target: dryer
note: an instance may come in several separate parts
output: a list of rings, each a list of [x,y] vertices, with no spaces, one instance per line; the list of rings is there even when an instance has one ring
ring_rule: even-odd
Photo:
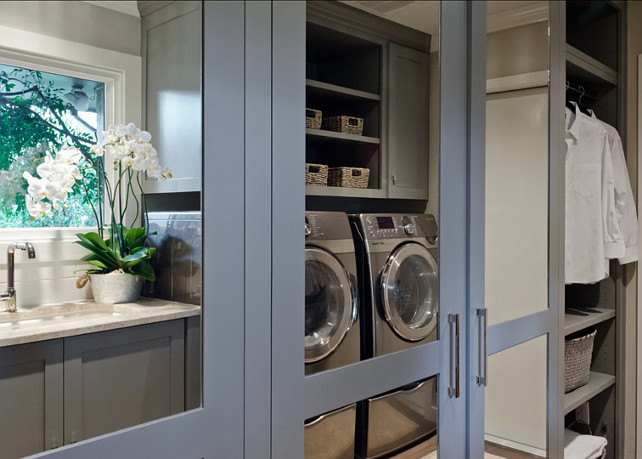
[[[359,214],[350,216],[356,241],[359,271],[358,279],[361,287],[362,308],[364,357],[372,357],[394,352],[436,340],[439,304],[438,283],[438,229],[434,216],[427,214],[414,215],[392,214]]]
[[[336,212],[306,212],[305,221],[305,375],[345,365],[359,361],[361,356],[359,313],[359,295],[356,277],[357,270],[354,244],[349,221],[346,213]]]

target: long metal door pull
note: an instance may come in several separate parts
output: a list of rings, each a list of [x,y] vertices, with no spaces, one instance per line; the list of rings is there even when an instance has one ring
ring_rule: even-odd
[[[486,387],[488,383],[488,312],[487,308],[479,308],[475,310],[478,320],[478,366],[477,385]],[[484,323],[483,332],[484,339],[483,342],[483,353],[482,350],[482,319]],[[483,367],[483,374],[482,371],[482,365]]]
[[[450,333],[450,384],[448,390],[449,397],[460,398],[460,314],[449,314],[448,317]]]

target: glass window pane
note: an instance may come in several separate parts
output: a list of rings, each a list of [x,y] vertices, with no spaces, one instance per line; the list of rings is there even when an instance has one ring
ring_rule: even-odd
[[[548,2],[532,2],[535,13],[526,24],[522,19],[514,20],[523,2],[492,1],[487,3],[488,20],[487,53],[486,152],[485,290],[489,324],[493,325],[532,314],[548,308],[548,204],[549,197],[548,156],[549,145],[548,70]]]
[[[30,69],[0,64],[0,204],[0,228],[57,227],[80,227],[97,225],[91,203],[99,201],[99,182],[94,169],[89,168],[90,163],[84,159],[79,165],[83,178],[73,188],[65,202],[67,207],[51,216],[44,215],[37,219],[31,218],[26,209],[25,198],[29,187],[24,172],[41,179],[43,172],[37,167],[44,163],[48,151],[54,157],[64,145],[77,148],[85,155],[89,155],[90,149],[104,129],[105,87],[104,83]]]

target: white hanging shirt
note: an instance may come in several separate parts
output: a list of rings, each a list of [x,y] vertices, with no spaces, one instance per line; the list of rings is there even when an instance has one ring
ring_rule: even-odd
[[[582,113],[576,108],[575,112],[567,108],[566,117],[566,136],[567,150],[565,162],[566,189],[565,216],[565,282],[588,284],[597,282],[609,276],[608,259],[624,257],[625,253],[624,243],[617,222],[617,213],[615,207],[615,189],[611,155],[607,139],[607,133],[601,122]]]
[[[606,123],[600,122],[607,132],[607,141],[611,154],[613,168],[615,195],[615,199],[616,217],[618,225],[625,247],[625,251],[624,255],[618,258],[619,264],[627,264],[638,260],[638,219],[632,190],[621,139],[616,129]],[[592,118],[598,120],[594,112],[591,112]]]

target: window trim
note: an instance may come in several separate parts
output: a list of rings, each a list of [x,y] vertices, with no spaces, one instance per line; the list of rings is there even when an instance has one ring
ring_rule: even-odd
[[[105,84],[105,125],[132,122],[140,126],[141,117],[142,57],[114,51],[4,26],[0,26],[0,36],[3,40],[0,44],[0,63],[52,73],[57,73],[101,82]],[[28,233],[30,239],[42,242],[53,241],[74,241],[76,232],[94,231],[97,227],[71,227],[69,228],[42,228],[0,229],[0,244],[25,238]]]

